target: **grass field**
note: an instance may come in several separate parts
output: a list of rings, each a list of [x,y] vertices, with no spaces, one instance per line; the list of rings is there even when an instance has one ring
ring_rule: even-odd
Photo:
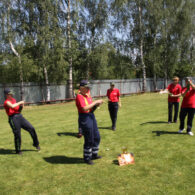
[[[51,195],[56,194],[107,194],[156,195],[160,194],[167,195],[191,195],[195,194],[195,138],[185,134],[177,134],[179,124],[167,124],[167,99],[166,95],[160,96],[157,94],[146,94],[144,95],[136,95],[122,98],[122,107],[118,114],[118,120],[116,133],[106,128],[111,126],[109,115],[107,109],[107,105],[103,105],[100,109],[96,111],[96,116],[101,136],[100,154],[104,157],[99,160],[95,161],[95,165],[91,166],[84,164],[82,160],[83,143],[83,139],[76,139],[78,114],[74,102],[62,104],[41,106],[25,107],[23,114],[35,127],[40,141],[41,151],[38,152],[34,150],[30,136],[26,131],[22,131],[22,142],[23,156],[14,155],[13,135],[7,121],[7,117],[4,110],[0,110],[0,195],[9,194],[11,195],[24,194],[30,195],[39,194]],[[117,155],[122,152],[122,146],[127,146],[129,152],[133,152],[135,157],[135,164],[122,167],[116,166]]]

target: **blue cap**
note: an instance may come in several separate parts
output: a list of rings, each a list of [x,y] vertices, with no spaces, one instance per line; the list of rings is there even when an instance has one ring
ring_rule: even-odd
[[[8,88],[5,88],[4,93],[6,95],[13,95],[14,94],[13,91]]]
[[[86,80],[82,80],[80,83],[80,88],[81,86],[84,87],[89,87],[89,82]]]

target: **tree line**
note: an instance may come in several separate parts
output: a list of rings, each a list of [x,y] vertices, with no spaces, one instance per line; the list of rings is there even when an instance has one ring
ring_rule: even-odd
[[[21,92],[23,92],[23,82],[37,82],[44,83],[47,87],[47,100],[50,100],[50,94],[49,83],[67,83],[69,97],[73,96],[73,84],[84,78],[89,79],[116,79],[143,78],[143,91],[146,87],[146,77],[150,77],[154,78],[154,86],[156,86],[156,79],[160,77],[166,81],[174,75],[176,75],[182,78],[188,75],[195,76],[195,67],[194,49],[195,41],[195,4],[193,0],[40,0],[1,0],[0,5],[0,83],[10,83],[19,82],[21,85]]]

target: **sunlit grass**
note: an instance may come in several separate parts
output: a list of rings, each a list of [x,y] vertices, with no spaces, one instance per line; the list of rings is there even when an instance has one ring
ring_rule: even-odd
[[[0,194],[66,194],[145,194],[150,195],[163,194],[190,195],[195,194],[194,180],[195,178],[195,152],[194,141],[195,137],[191,137],[185,134],[181,135],[177,134],[179,124],[167,125],[167,101],[166,96],[160,96],[157,94],[147,94],[143,95],[138,95],[122,98],[122,108],[119,110],[116,133],[105,128],[111,126],[110,120],[106,104],[96,111],[96,117],[101,135],[100,154],[103,158],[95,162],[95,165],[91,166],[84,164],[82,160],[83,139],[76,139],[78,115],[74,102],[62,104],[43,106],[34,106],[25,108],[23,114],[35,127],[40,140],[41,152],[36,152],[32,146],[32,141],[29,135],[26,131],[22,131],[22,149],[31,151],[24,151],[22,156],[15,155],[12,151],[14,148],[12,132],[7,122],[7,117],[4,112],[4,110],[0,110],[0,173]],[[121,167],[115,164],[118,154],[121,153],[123,146],[127,146],[129,152],[133,152],[135,156],[135,164]]]

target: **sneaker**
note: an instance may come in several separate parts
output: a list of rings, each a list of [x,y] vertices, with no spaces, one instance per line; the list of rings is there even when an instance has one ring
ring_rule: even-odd
[[[185,129],[181,129],[177,132],[179,133],[182,133]]]
[[[116,127],[112,127],[112,130],[115,131],[116,129]]]
[[[188,135],[193,136],[194,136],[193,132],[189,131],[188,134]]]
[[[95,163],[91,160],[84,160],[85,163],[89,165],[93,165]]]
[[[92,160],[102,159],[101,158],[103,157],[98,155],[96,156],[92,156]]]
[[[168,120],[168,124],[171,124],[173,122],[169,121]]]

